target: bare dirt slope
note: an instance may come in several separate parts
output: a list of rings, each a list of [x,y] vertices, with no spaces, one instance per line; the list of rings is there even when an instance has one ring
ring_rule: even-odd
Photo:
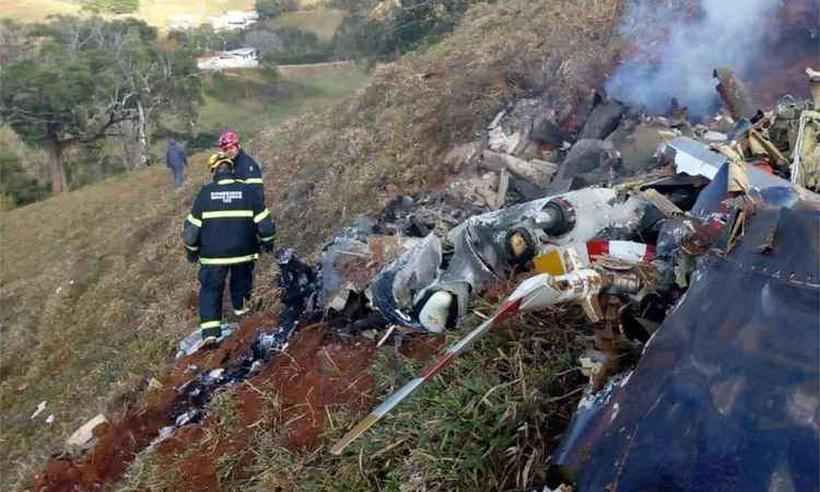
[[[185,263],[177,234],[196,187],[191,183],[174,195],[164,169],[150,169],[0,215],[2,250],[0,317],[3,343],[0,361],[1,430],[0,473],[6,482],[23,483],[42,467],[44,458],[80,424],[102,410],[117,410],[139,396],[147,378],[165,374],[175,343],[195,325],[195,268]],[[474,7],[454,34],[422,54],[406,56],[398,63],[378,67],[373,81],[366,88],[333,109],[290,121],[257,137],[248,148],[265,166],[265,178],[270,204],[280,228],[278,243],[292,245],[304,253],[314,252],[328,235],[358,213],[378,210],[392,195],[437,187],[447,178],[440,159],[450,144],[471,141],[507,100],[526,93],[545,92],[559,104],[571,104],[603,80],[619,49],[613,32],[619,13],[619,2],[612,0],[515,0]],[[447,463],[432,464],[425,455],[417,455],[393,476],[390,465],[408,452],[406,444],[378,457],[379,474],[362,478],[355,460],[339,463],[360,488],[367,489],[430,471],[429,482],[461,487],[483,483],[481,452]],[[501,468],[493,483],[504,487],[532,482],[532,473],[520,473],[531,455],[513,454],[520,468]],[[272,309],[270,267],[262,266],[258,279],[259,309]],[[289,463],[301,463],[314,471],[319,484],[335,481],[303,455],[280,456],[282,449],[274,445],[269,451]],[[486,383],[506,384],[501,376],[488,379],[469,365],[462,370]],[[473,393],[459,393],[441,405],[463,406]],[[490,370],[509,365],[516,357],[507,353],[490,364]],[[404,362],[391,363],[393,380],[409,371]],[[33,421],[30,416],[40,401],[48,401],[46,411]],[[515,432],[516,420],[507,415],[501,430]],[[506,385],[523,402],[528,390]],[[531,356],[522,367],[538,368],[542,362]],[[377,397],[390,388],[390,381],[381,381]],[[345,424],[356,416],[339,407]],[[192,182],[203,182],[205,173],[197,169]],[[264,483],[275,483],[283,477],[267,474]],[[56,422],[49,426],[43,420],[52,413]],[[467,449],[484,449],[480,439]],[[505,450],[495,449],[502,462]],[[238,485],[227,480],[226,490]],[[436,420],[432,413],[419,417]]]

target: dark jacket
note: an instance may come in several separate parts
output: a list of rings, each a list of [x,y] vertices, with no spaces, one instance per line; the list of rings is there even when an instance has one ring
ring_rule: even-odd
[[[245,183],[253,186],[261,196],[264,204],[264,186],[262,178],[261,169],[257,162],[240,148],[238,153],[234,158],[234,172],[236,179]]]
[[[234,174],[237,179],[248,184],[263,184],[261,170],[257,162],[241,149],[234,158]]]
[[[181,169],[187,166],[187,160],[184,149],[175,141],[171,139],[166,154],[166,161],[167,167],[175,169]]]
[[[183,238],[187,250],[198,253],[202,265],[214,264],[224,265],[253,261],[258,258],[260,244],[267,243],[272,246],[275,230],[269,211],[252,185],[241,183],[235,179],[233,174],[224,172],[215,174],[213,182],[204,186],[196,197],[192,210],[184,223]]]

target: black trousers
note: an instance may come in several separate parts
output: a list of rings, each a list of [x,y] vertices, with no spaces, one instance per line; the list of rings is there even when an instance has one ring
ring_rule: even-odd
[[[242,309],[245,303],[250,297],[253,284],[253,275],[255,262],[246,262],[232,265],[204,265],[200,267],[198,278],[200,283],[199,302],[199,310],[201,326],[222,320],[223,295],[226,278],[230,273],[230,292],[233,308],[237,310]]]

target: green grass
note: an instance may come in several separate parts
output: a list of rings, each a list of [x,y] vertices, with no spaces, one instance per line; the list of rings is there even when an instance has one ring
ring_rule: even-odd
[[[331,40],[347,14],[346,12],[340,10],[317,8],[318,9],[285,13],[274,20],[274,25],[281,27],[287,27],[298,28],[302,30],[315,33],[321,39],[325,41]]]
[[[370,76],[361,68],[353,66],[348,68],[332,70],[324,74],[310,75],[285,75],[276,81],[264,81],[258,71],[248,70],[234,72],[227,79],[232,82],[230,90],[239,91],[243,96],[234,101],[211,91],[206,91],[205,102],[201,109],[198,124],[200,131],[215,131],[227,127],[233,128],[245,135],[251,135],[264,128],[270,128],[293,116],[309,111],[326,109],[366,84]]]

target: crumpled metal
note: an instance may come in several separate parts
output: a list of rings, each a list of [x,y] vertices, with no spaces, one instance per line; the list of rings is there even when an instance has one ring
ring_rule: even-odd
[[[755,491],[820,489],[820,358],[816,313],[820,312],[820,202],[798,198],[787,207],[763,200],[747,221],[744,235],[728,255],[709,253],[700,258],[688,291],[647,344],[635,371],[582,401],[552,462],[583,491],[618,490],[672,490],[679,491],[734,490]]]

